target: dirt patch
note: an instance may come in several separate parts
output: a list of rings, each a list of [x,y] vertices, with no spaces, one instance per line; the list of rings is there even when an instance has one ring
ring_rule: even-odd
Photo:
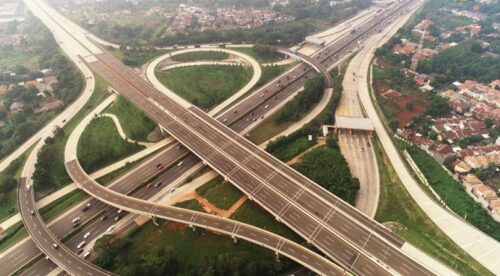
[[[168,231],[180,231],[185,229],[188,228],[188,225],[176,222],[170,222],[165,224],[165,229]]]
[[[417,93],[413,93],[401,96],[391,101],[393,107],[389,107],[389,104],[386,105],[386,108],[392,111],[396,112],[392,113],[391,119],[396,119],[400,122],[399,126],[401,127],[406,125],[411,122],[413,118],[422,114],[425,112],[427,106],[430,102]],[[413,109],[409,111],[406,107],[406,103],[413,103]],[[396,106],[398,110],[396,111]]]
[[[395,67],[395,66],[389,63],[383,59],[381,58],[377,58],[376,63],[378,65],[382,68],[391,68]]]

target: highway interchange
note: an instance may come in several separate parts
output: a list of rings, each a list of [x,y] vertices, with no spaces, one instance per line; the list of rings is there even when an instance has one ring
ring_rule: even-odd
[[[391,244],[387,246],[385,254],[390,251],[395,253],[391,268],[395,269],[402,262],[409,261],[407,265],[418,275],[424,272],[430,274],[416,263],[397,253],[396,248],[404,242],[376,223],[295,172],[259,150],[255,146],[215,121],[195,107],[190,107],[188,113],[175,103],[164,97],[148,84],[106,54],[97,54],[98,61],[90,57],[89,65],[106,77],[113,87],[144,108],[146,112],[170,133],[204,160],[251,197],[273,213],[282,221],[291,226],[296,215],[302,214],[303,208],[310,211],[300,218],[301,223],[308,221],[305,225],[309,229],[300,229],[302,236],[315,238],[310,241],[321,248],[320,236],[331,237],[338,240],[340,246],[346,246],[346,252],[355,247],[337,235],[337,231],[353,240],[362,240],[363,245],[358,242],[357,246],[375,255],[379,246],[389,240]],[[266,112],[256,112],[267,101],[271,104],[277,101],[278,91],[285,90],[292,91],[303,84],[305,78],[316,75],[305,65],[299,65],[292,71],[279,77],[270,84],[244,100],[218,117],[224,123],[237,122],[233,125],[237,127],[239,122],[248,122],[254,120],[241,120],[246,113],[254,117]],[[384,269],[377,265],[371,266],[363,262],[373,263],[370,255],[358,250],[348,257],[336,256],[335,250],[323,245],[324,252],[342,265],[360,274],[370,274],[371,270],[385,274]],[[313,57],[323,61],[326,67],[336,61],[327,54],[352,51],[346,46],[355,47],[358,36],[364,32],[361,26],[356,34],[350,34],[354,39],[344,41],[343,45],[330,45]],[[344,226],[356,227],[349,219],[359,220],[364,227],[342,229],[321,220],[344,221]],[[223,147],[214,146],[214,141],[229,140]],[[187,154],[185,149],[181,153],[165,154],[165,158]],[[372,240],[376,243],[371,251],[368,248]],[[320,203],[313,200],[318,196],[322,199]],[[239,130],[243,130],[245,123],[240,123]],[[69,167],[74,166],[71,160],[67,163]],[[192,165],[198,162],[192,157]],[[122,189],[121,193],[128,193],[127,189]],[[147,179],[138,177],[137,182]],[[262,98],[258,92],[268,96]],[[185,120],[179,124],[179,118]],[[270,169],[271,165],[279,169]],[[267,200],[273,203],[266,205]],[[354,262],[348,262],[354,257]],[[279,89],[286,85],[286,89]],[[254,185],[246,187],[242,185]],[[82,181],[81,175],[78,179]],[[124,181],[130,183],[135,181]]]

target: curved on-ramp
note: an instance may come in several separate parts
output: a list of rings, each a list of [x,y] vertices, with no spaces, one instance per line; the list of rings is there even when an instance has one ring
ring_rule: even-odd
[[[212,215],[171,206],[165,206],[121,194],[111,190],[101,185],[91,178],[81,167],[76,156],[78,140],[82,133],[86,124],[85,119],[75,129],[71,134],[65,149],[65,162],[66,169],[72,179],[79,187],[92,196],[110,205],[133,213],[157,217],[207,229],[229,235],[234,238],[240,238],[272,250],[279,254],[283,255],[299,263],[321,275],[345,275],[347,272],[327,259],[300,245],[272,233],[247,224],[219,217]]]
[[[259,63],[253,58],[243,53],[225,48],[206,47],[202,48],[195,48],[185,49],[168,53],[157,58],[148,65],[146,69],[146,77],[156,88],[178,102],[188,106],[191,104],[163,85],[157,78],[155,73],[160,63],[167,58],[176,55],[192,52],[204,52],[211,51],[224,52],[241,58],[249,64],[253,70],[253,75],[250,81],[236,93],[208,112],[208,114],[213,115],[218,113],[226,108],[253,88],[257,83],[262,75],[262,71]],[[206,62],[202,62],[201,64],[206,64]]]

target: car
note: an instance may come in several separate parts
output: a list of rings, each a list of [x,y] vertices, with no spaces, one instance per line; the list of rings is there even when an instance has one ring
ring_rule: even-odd
[[[122,214],[119,214],[115,216],[114,219],[115,221],[119,221],[123,216]]]
[[[109,233],[110,233],[117,227],[115,225],[111,225],[111,226],[107,228],[106,232]]]
[[[84,250],[83,248],[79,248],[81,249],[77,249],[77,255],[81,254]]]
[[[30,213],[33,217],[35,214],[34,210],[30,210]]]
[[[31,190],[31,185],[26,185],[26,190],[29,191]]]
[[[158,182],[153,186],[157,188],[158,187],[162,184],[161,180],[160,182]]]
[[[74,228],[79,226],[80,225],[80,221],[73,223],[73,226]]]
[[[81,242],[77,245],[77,249],[79,249],[83,248],[86,244],[86,243],[87,242],[83,241]]]
[[[162,164],[160,163],[156,165],[156,168],[161,168],[162,166]]]
[[[87,203],[82,209],[83,213],[84,212],[91,208],[92,205],[89,203]]]
[[[83,237],[85,239],[89,238],[92,234],[92,232],[90,231],[86,233],[85,234]]]
[[[103,215],[100,219],[102,221],[106,220],[107,219],[107,215]]]
[[[53,243],[52,246],[55,250],[56,249],[59,247],[57,243]]]
[[[227,120],[227,118],[225,118],[224,117],[223,122],[226,122]]]
[[[152,181],[150,184],[149,182],[146,186],[147,188],[151,188],[153,184]]]
[[[117,214],[119,214],[123,213],[123,210],[121,209],[120,208],[117,212]]]
[[[264,109],[265,108],[266,110],[269,106],[270,105],[265,105]]]
[[[361,152],[364,152],[365,151],[364,148],[361,148]]]
[[[62,123],[65,123],[66,121],[66,119],[63,119]]]
[[[90,252],[89,251],[85,251],[82,256],[85,260],[86,259],[90,256]]]
[[[183,165],[183,161],[181,161],[176,165],[179,167]]]
[[[367,142],[367,146],[370,147],[371,146],[370,142]]]
[[[73,219],[72,222],[73,224],[78,223],[79,223],[81,219],[79,218],[81,217],[77,217]]]

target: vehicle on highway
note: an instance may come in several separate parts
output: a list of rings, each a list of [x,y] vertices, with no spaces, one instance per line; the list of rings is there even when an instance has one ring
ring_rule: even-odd
[[[161,180],[160,182],[158,182],[153,186],[157,188],[158,187],[162,184]]]
[[[57,243],[53,243],[52,246],[55,250],[56,249],[59,247]]]
[[[77,249],[79,249],[83,248],[86,244],[86,243],[87,242],[83,241],[81,242],[77,245]]]
[[[183,161],[181,161],[176,165],[179,167],[183,165]]]
[[[90,256],[90,252],[89,251],[85,251],[82,256],[85,260],[86,259]]]
[[[100,219],[102,221],[106,220],[107,219],[107,215],[103,215]]]
[[[123,210],[121,209],[120,208],[117,212],[117,214],[119,214],[123,213]]]
[[[83,248],[79,248],[81,249],[77,249],[77,255],[81,254],[84,250]]]
[[[81,220],[80,217],[77,217],[72,220],[73,227],[78,227],[76,226],[80,225]]]
[[[153,185],[153,183],[151,182],[146,185],[147,188],[151,188]]]
[[[92,205],[89,203],[87,203],[82,209],[83,213],[84,212],[91,208]]]
[[[92,232],[90,231],[86,233],[83,237],[85,239],[89,238],[92,234]]]
[[[269,106],[270,105],[265,105],[264,109],[265,108],[266,110]]]
[[[31,185],[26,185],[26,190],[29,191],[31,190]]]
[[[115,221],[119,221],[124,215],[122,213],[117,215],[116,215],[114,219]]]
[[[30,210],[30,213],[33,217],[35,214],[34,210]]]
[[[108,227],[106,231],[107,233],[111,233],[116,227],[115,225],[111,225],[113,226]]]

